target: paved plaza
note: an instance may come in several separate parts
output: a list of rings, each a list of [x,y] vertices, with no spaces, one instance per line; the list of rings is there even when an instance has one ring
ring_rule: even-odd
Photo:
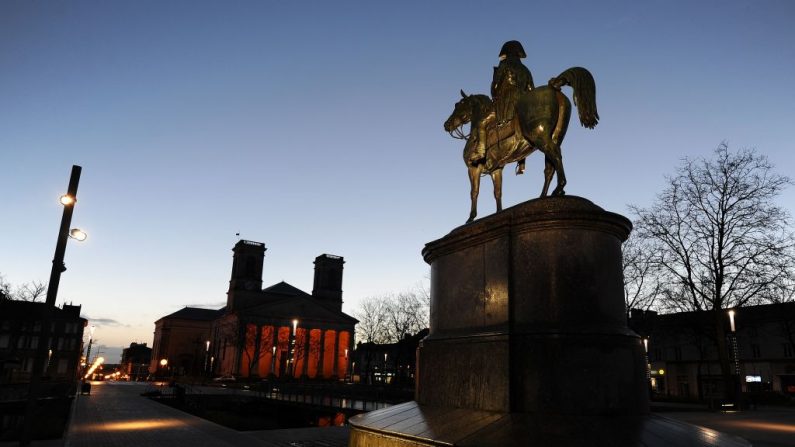
[[[795,446],[795,409],[778,407],[768,407],[749,411],[722,413],[702,411],[694,412],[683,412],[663,413],[664,416],[681,420],[693,424],[741,437],[751,442],[754,447],[790,447]]]
[[[170,447],[231,446],[297,447],[347,447],[348,427],[314,428],[241,432],[208,421],[140,396],[148,388],[148,384],[121,382],[94,382],[90,396],[77,396],[74,406],[74,411],[67,436],[63,440],[34,442],[33,447],[128,447],[166,446]],[[752,442],[755,447],[776,447],[795,446],[795,409],[781,408],[770,408],[732,413],[719,413],[704,411],[694,411],[665,411],[662,415],[744,438]],[[18,445],[14,443],[0,443],[2,447]]]
[[[348,431],[347,427],[314,428],[241,432],[219,425],[140,396],[147,388],[146,384],[131,382],[93,382],[90,396],[78,396],[75,402],[73,415],[67,436],[63,440],[34,442],[33,447],[138,447],[157,446],[180,447],[220,446],[305,447],[342,447],[347,445]]]

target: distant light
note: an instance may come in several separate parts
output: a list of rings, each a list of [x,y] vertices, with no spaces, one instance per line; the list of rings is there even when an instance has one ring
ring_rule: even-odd
[[[665,370],[663,369],[661,369],[658,371],[659,375],[663,375],[665,374]]]
[[[87,236],[87,234],[78,228],[74,228],[70,230],[69,235],[72,238],[78,241],[82,241],[86,240]]]
[[[75,203],[75,198],[67,194],[60,197],[60,203],[63,205],[67,206],[71,205]]]
[[[160,365],[164,367],[168,364],[168,360],[164,358],[160,360]]]

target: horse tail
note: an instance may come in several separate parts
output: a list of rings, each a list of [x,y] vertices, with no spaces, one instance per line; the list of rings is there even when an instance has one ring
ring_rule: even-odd
[[[577,107],[580,120],[582,126],[592,129],[598,124],[599,117],[596,105],[596,90],[594,78],[587,69],[580,67],[573,67],[564,71],[558,76],[550,81],[550,85],[554,85],[558,86],[569,85],[573,88],[574,94],[573,93],[574,102]]]

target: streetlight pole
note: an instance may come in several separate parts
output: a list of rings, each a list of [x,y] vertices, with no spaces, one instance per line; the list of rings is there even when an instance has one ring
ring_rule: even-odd
[[[733,390],[734,394],[733,399],[734,408],[739,410],[741,399],[740,363],[735,321],[735,316],[736,312],[733,309],[728,311],[730,322],[730,332],[729,336],[730,348],[730,352],[733,362]]]
[[[26,446],[30,445],[32,437],[33,420],[36,412],[37,400],[36,391],[48,353],[50,336],[50,322],[52,310],[55,306],[61,273],[66,270],[64,259],[74,207],[77,199],[77,192],[82,167],[73,164],[66,196],[61,196],[61,202],[64,207],[48,286],[45,305],[42,314],[42,330],[34,359],[33,368],[31,372],[27,403],[22,436],[19,445]]]
[[[297,318],[292,321],[292,331],[290,339],[289,347],[290,351],[290,375],[295,379],[296,347],[296,339],[298,322]]]
[[[208,374],[209,355],[210,341],[208,340],[207,339],[206,344],[205,360],[204,364],[205,376],[209,375]]]

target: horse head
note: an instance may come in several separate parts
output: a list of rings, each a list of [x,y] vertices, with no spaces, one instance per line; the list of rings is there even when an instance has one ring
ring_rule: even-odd
[[[459,137],[463,134],[460,128],[471,121],[473,110],[471,100],[470,101],[471,96],[465,94],[463,90],[459,91],[462,97],[455,105],[453,111],[444,124],[444,129],[452,135],[454,131],[458,130]]]

